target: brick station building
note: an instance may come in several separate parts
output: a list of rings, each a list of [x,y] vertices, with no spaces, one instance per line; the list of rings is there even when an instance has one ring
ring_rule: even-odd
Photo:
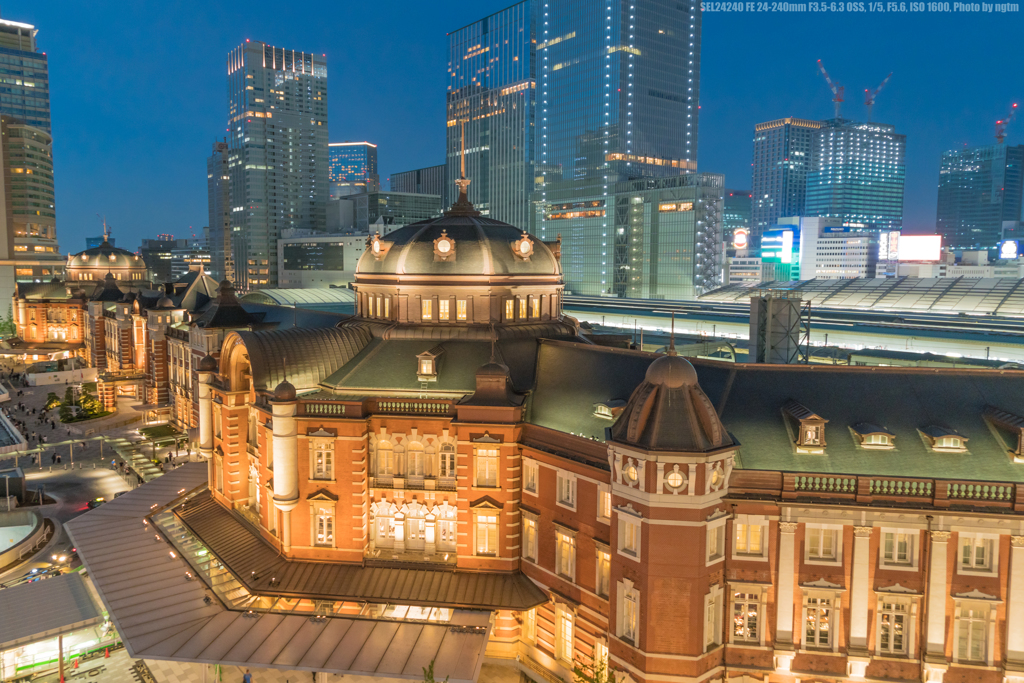
[[[1024,679],[1024,381],[1022,372],[734,364],[594,345],[561,310],[560,248],[475,213],[464,193],[446,215],[372,239],[357,268],[358,315],[328,328],[230,331],[219,352],[198,362],[199,441],[209,465],[207,482],[169,505],[172,532],[203,557],[198,569],[227,608],[244,614],[264,665],[388,677],[424,646],[408,625],[451,624],[451,633],[466,634],[467,613],[486,625],[486,657],[539,683],[573,680],[573,666],[605,662],[621,682],[906,680],[1021,683]],[[196,659],[228,624],[227,616],[162,648],[161,657]],[[459,653],[442,645],[435,656],[435,678],[478,678],[481,664],[460,668]],[[273,615],[306,611],[314,625],[283,634]],[[315,648],[346,629],[350,619],[361,625],[358,637]],[[378,637],[389,642],[388,657],[370,656]],[[222,654],[219,660],[244,666],[251,660]],[[88,565],[91,548],[78,541]]]

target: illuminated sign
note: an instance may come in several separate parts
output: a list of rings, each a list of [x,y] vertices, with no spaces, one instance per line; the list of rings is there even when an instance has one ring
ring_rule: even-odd
[[[889,232],[882,232],[879,236],[879,261],[894,261],[898,259],[898,255],[900,231],[891,231]]]
[[[761,239],[761,255],[763,263],[794,264],[799,264],[799,233],[797,228],[788,228],[782,229],[776,228],[764,232]]]
[[[737,249],[746,249],[749,244],[749,231],[744,228],[739,228],[734,231],[733,238],[733,247]]]
[[[999,258],[1007,260],[1015,260],[1018,258],[1019,248],[1018,242],[1013,240],[1007,240],[1000,243],[999,252]]]
[[[899,240],[898,247],[898,261],[939,261],[941,256],[941,235],[902,235]]]
[[[670,202],[668,203],[663,203],[659,204],[659,212],[676,212],[693,211],[693,202]]]

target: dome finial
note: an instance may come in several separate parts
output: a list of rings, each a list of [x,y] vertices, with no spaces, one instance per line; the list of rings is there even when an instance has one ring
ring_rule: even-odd
[[[468,187],[471,181],[466,177],[465,160],[465,138],[464,125],[465,121],[460,121],[461,137],[460,162],[460,177],[454,181],[459,191],[459,195],[457,200],[444,215],[479,216],[480,212],[475,210],[473,206],[468,199]]]
[[[677,355],[675,346],[674,331],[674,312],[672,312],[671,317],[671,323],[670,342],[668,350],[667,355],[673,356]]]

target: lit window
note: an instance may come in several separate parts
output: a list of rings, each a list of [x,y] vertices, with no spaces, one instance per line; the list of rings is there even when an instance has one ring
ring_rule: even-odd
[[[609,486],[601,483],[598,487],[598,501],[597,520],[600,522],[609,523],[610,521],[612,506],[612,501],[611,492]]]
[[[560,607],[557,613],[556,656],[564,662],[572,664],[573,660],[574,630],[574,614],[564,607]]]
[[[824,561],[831,562],[839,559],[839,531],[834,529],[808,526],[805,530],[806,534],[807,560],[812,561]]]
[[[432,299],[422,299],[422,320],[432,320]]]
[[[524,321],[527,317],[527,300],[524,298],[519,298],[519,319]]]
[[[495,556],[498,552],[498,516],[496,512],[489,513],[479,513],[475,515],[476,549],[476,555]]]
[[[316,545],[321,546],[333,546],[334,542],[333,536],[334,516],[334,511],[330,508],[320,508],[317,510],[316,523]]]
[[[514,299],[507,299],[505,303],[505,316],[506,320],[514,320]]]
[[[439,320],[445,321],[449,320],[449,299],[445,298],[439,300],[438,315],[439,313]]]
[[[459,299],[456,301],[457,315],[457,320],[462,321],[467,320],[467,300],[463,299]]]
[[[536,495],[538,491],[539,467],[538,463],[531,459],[523,458],[523,487],[526,492]]]
[[[530,301],[531,305],[531,317],[534,319],[540,319],[540,300],[537,296],[532,296]]]
[[[707,543],[707,561],[709,564],[721,560],[724,556],[724,547],[725,529],[724,522],[707,527],[706,541]]]
[[[736,592],[733,594],[732,613],[732,632],[731,637],[733,642],[759,642],[759,632],[761,610],[759,593]]]
[[[522,633],[525,640],[532,642],[536,640],[536,608],[533,608],[522,613]]]
[[[901,599],[892,599],[888,597],[882,597],[879,602],[879,613],[878,650],[881,654],[896,655],[906,655],[908,650],[909,630],[908,601]]]
[[[434,360],[431,358],[420,358],[419,365],[419,375],[424,376],[434,375]]]
[[[810,596],[805,599],[804,620],[805,624],[804,639],[804,646],[811,648],[826,648],[831,646],[832,642],[831,637],[833,630],[831,621],[833,601],[832,597]]]
[[[983,603],[964,602],[960,604],[957,613],[957,638],[956,661],[986,662],[988,658],[987,638],[989,615],[989,606]]]
[[[499,457],[497,448],[482,448],[478,447],[475,454],[476,466],[476,485],[480,487],[489,487],[493,488],[498,486],[498,476],[497,474]]]
[[[914,532],[892,531],[885,531],[882,535],[881,554],[882,564],[886,566],[914,566]]]
[[[722,590],[721,586],[714,586],[709,593],[705,595],[704,606],[704,647],[706,651],[721,643],[721,633],[722,629],[721,622]]]
[[[538,557],[537,538],[537,518],[529,513],[523,512],[523,534],[522,557],[536,562]]]
[[[389,307],[390,301],[390,297],[384,297],[384,312],[383,317],[387,319],[391,318],[390,317]]]
[[[317,442],[314,446],[314,462],[313,479],[324,479],[328,480],[333,479],[333,456],[334,452],[333,445],[328,442]]]
[[[421,442],[414,441],[409,443],[406,453],[405,474],[411,477],[421,477],[425,474],[424,453],[424,448]]]
[[[377,443],[376,476],[393,476],[395,472],[394,453],[392,444],[388,441],[381,441]]]
[[[438,473],[440,477],[450,478],[454,478],[456,469],[455,460],[456,454],[455,445],[446,442],[439,447],[439,464]]]
[[[632,586],[631,582],[625,581],[619,584],[620,598],[620,614],[618,636],[632,643],[637,644],[639,625],[639,592]]]
[[[618,548],[621,553],[633,558],[639,559],[640,555],[641,533],[641,518],[620,510],[618,517]]]
[[[763,554],[762,547],[762,526],[759,524],[741,523],[735,523],[735,552],[738,554],[755,555],[759,556]]]
[[[599,547],[596,551],[596,570],[595,593],[606,598],[609,594],[610,584],[610,569],[611,555],[608,550]]]
[[[556,531],[556,572],[563,577],[573,581],[575,580],[575,537],[570,531],[558,528]]]

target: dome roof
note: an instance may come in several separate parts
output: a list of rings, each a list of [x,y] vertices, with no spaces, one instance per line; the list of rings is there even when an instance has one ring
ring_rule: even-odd
[[[87,249],[74,255],[69,256],[67,267],[74,269],[87,269],[100,270],[104,273],[113,269],[135,269],[146,270],[146,264],[140,256],[129,251],[112,245],[107,241],[103,241],[99,246]]]
[[[173,300],[166,296],[163,296],[157,303],[157,309],[174,309],[175,307]]]
[[[666,355],[657,359],[648,367],[645,377],[645,381],[652,384],[673,388],[679,388],[684,386],[694,386],[698,384],[698,378],[695,370],[689,362],[680,356],[676,355]]]
[[[208,354],[200,360],[198,367],[198,372],[216,372],[218,369],[218,362],[212,355]]]
[[[531,275],[560,276],[560,267],[556,255],[547,244],[511,225],[490,218],[470,215],[447,215],[409,225],[381,237],[373,236],[357,265],[356,276],[365,275],[438,275],[453,276],[506,275]]]
[[[276,401],[294,401],[297,395],[296,388],[291,383],[285,380],[278,384],[274,391],[273,399]]]

